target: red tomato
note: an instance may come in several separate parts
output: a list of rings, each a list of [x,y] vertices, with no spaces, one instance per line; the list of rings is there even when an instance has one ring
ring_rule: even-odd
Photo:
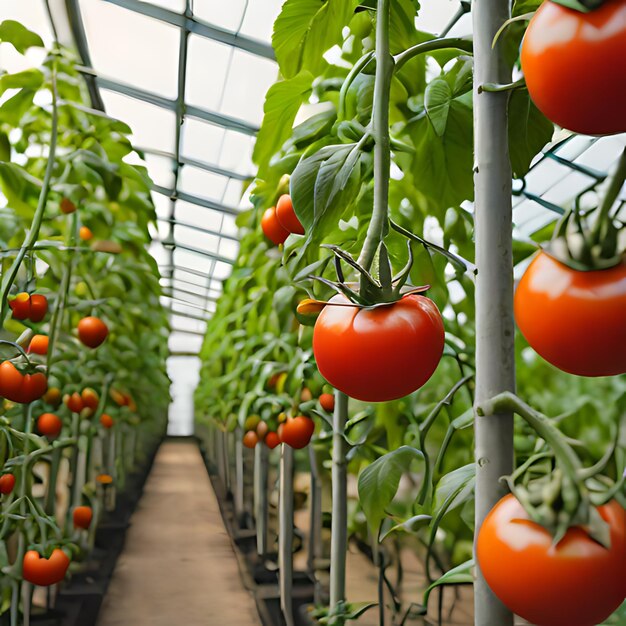
[[[84,406],[83,400],[81,396],[78,392],[75,392],[70,395],[66,395],[64,398],[64,401],[69,410],[74,413],[79,413],[83,410]]]
[[[88,529],[91,523],[93,515],[91,507],[87,506],[78,506],[74,508],[73,515],[74,528]]]
[[[46,297],[40,294],[32,294],[30,297],[30,313],[29,317],[32,322],[38,322],[42,321],[45,317],[47,313],[48,309],[48,302]]]
[[[248,448],[252,449],[256,446],[259,441],[259,438],[257,434],[254,430],[246,432],[243,438],[243,445]]]
[[[5,398],[14,402],[24,403],[28,403],[40,398],[44,395],[47,389],[47,377],[42,373],[38,373],[22,375],[20,371],[9,361],[4,361],[0,366],[0,394]]]
[[[0,494],[4,495],[8,495],[12,492],[15,485],[16,480],[14,474],[3,474],[0,478]]]
[[[100,422],[103,427],[107,429],[108,429],[112,428],[114,424],[114,420],[113,419],[110,415],[106,414],[103,413],[100,417]]]
[[[48,351],[49,341],[48,336],[44,335],[34,335],[30,342],[28,349],[28,353],[33,353],[41,355],[46,355]]]
[[[49,586],[58,583],[64,578],[70,562],[69,557],[60,549],[56,547],[48,559],[42,558],[38,552],[34,550],[27,551],[23,558],[22,571],[22,575],[25,580],[33,584],[41,586]]]
[[[276,215],[276,208],[273,207],[266,210],[262,216],[261,225],[263,232],[268,239],[276,245],[283,244],[289,235],[289,233],[279,222]]]
[[[586,14],[548,1],[544,2],[530,22],[522,44],[521,61],[528,89],[535,104],[550,120],[567,129],[583,134],[602,135],[626,131],[626,82],[623,78],[626,74],[626,0],[609,0],[603,6]]]
[[[314,328],[313,347],[319,371],[330,384],[355,399],[370,402],[388,401],[406,396],[424,385],[435,371],[443,353],[444,341],[444,329],[442,317],[433,301],[421,295],[407,295],[400,300],[385,306],[365,310],[355,306],[332,306],[332,303],[349,303],[348,298],[336,294],[320,314]]]
[[[282,425],[281,441],[286,444],[295,449],[302,449],[309,443],[315,429],[315,425],[312,419],[304,416],[298,416],[293,418],[288,418],[286,422]]]
[[[25,292],[21,292],[16,297],[9,301],[9,305],[12,311],[12,318],[19,320],[24,320],[29,318],[30,314],[30,295]]]
[[[85,388],[81,393],[81,399],[84,407],[87,407],[94,410],[96,409],[99,403],[99,398],[98,393],[94,390],[90,388]]]
[[[279,437],[277,433],[272,431],[267,433],[264,440],[265,444],[269,449],[273,449],[277,447],[281,442]]]
[[[70,214],[76,212],[76,206],[70,199],[63,197],[60,203],[60,209],[62,213],[66,214]]]
[[[23,379],[22,393],[24,398],[23,402],[28,403],[40,398],[47,392],[47,378],[43,373],[37,372],[33,374],[26,374]]]
[[[91,316],[81,319],[78,325],[78,335],[81,342],[85,345],[91,348],[96,348],[104,342],[109,332],[106,324],[98,318]]]
[[[537,255],[524,274],[515,293],[515,316],[518,327],[535,351],[552,364],[566,372],[582,376],[606,376],[626,373],[626,274],[626,260],[614,268],[587,272],[574,270],[542,252]]]
[[[39,433],[52,439],[58,436],[62,429],[62,421],[57,415],[50,413],[45,413],[40,415],[37,421],[37,429]]]
[[[608,550],[596,542],[580,527],[572,527],[557,546],[553,546],[553,538],[547,530],[531,520],[521,505],[511,494],[498,502],[486,518],[478,534],[476,548],[481,571],[492,590],[509,609],[537,626],[593,626],[600,623],[620,606],[626,595],[626,512],[615,500],[597,510],[611,528],[611,546]]]
[[[326,411],[330,413],[334,412],[335,403],[335,399],[333,394],[324,393],[320,395],[319,400],[321,407]]]
[[[267,434],[269,429],[267,423],[263,421],[260,421],[256,428],[256,433],[258,437],[259,441],[263,440]]]
[[[284,194],[279,199],[276,205],[276,217],[281,226],[290,233],[304,235],[305,231],[294,210],[291,198],[288,194]]]

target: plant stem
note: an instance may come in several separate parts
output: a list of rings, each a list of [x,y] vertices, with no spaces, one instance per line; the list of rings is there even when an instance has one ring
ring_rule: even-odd
[[[279,499],[279,581],[281,610],[285,621],[286,626],[294,626],[292,597],[293,575],[293,534],[294,514],[293,507],[294,499],[293,480],[294,458],[294,450],[286,444],[281,444]]]
[[[56,78],[56,64],[52,65],[52,82],[51,86],[52,98],[52,123],[48,159],[37,206],[30,229],[21,248],[7,273],[3,277],[1,288],[0,327],[4,322],[8,311],[8,294],[26,254],[31,251],[37,240],[45,211],[49,189],[54,167],[58,132],[58,116]]]
[[[376,67],[372,119],[372,134],[375,140],[374,155],[374,200],[373,211],[359,260],[360,265],[369,272],[384,236],[388,218],[388,201],[391,157],[390,150],[389,113],[390,91],[394,65],[394,60],[390,53],[389,42],[390,10],[391,0],[379,0],[376,21]],[[366,279],[361,276],[361,291],[367,293],[368,286]],[[382,286],[391,292],[391,284]]]
[[[348,414],[348,396],[336,389],[335,394],[335,407],[333,417],[332,477],[332,511],[331,544],[330,593],[330,605],[331,611],[340,603],[345,602],[346,555],[347,549],[347,471],[346,450],[347,446],[344,436],[344,432]]]
[[[440,38],[418,44],[394,56],[395,66],[395,72],[399,71],[403,66],[407,62],[419,55],[445,49],[456,49],[471,53],[473,52],[473,44],[472,40],[464,38]]]
[[[510,16],[510,0],[484,0],[473,3],[474,61],[475,203],[475,228],[477,277],[476,284],[476,400],[478,404],[501,392],[515,390],[515,366],[513,304],[512,213],[512,175],[508,147],[508,93],[479,92],[479,86],[488,83],[504,84],[511,81],[511,73],[505,60],[500,41],[493,50],[492,43],[499,28]],[[499,499],[505,495],[506,489],[500,478],[511,473],[514,465],[513,432],[513,414],[509,411],[504,413],[475,416],[475,455],[476,463],[475,536],[477,536],[484,519]],[[513,626],[513,615],[492,592],[477,566],[474,588],[475,626]]]
[[[348,74],[340,90],[337,111],[338,109],[338,119],[341,120],[345,118],[345,102],[348,90],[354,80],[365,68],[372,60],[374,57],[374,52],[368,52],[356,62]]]
[[[595,222],[591,237],[592,245],[600,244],[603,230],[603,226],[609,219],[610,211],[622,188],[626,179],[626,147],[620,156],[616,170],[611,180],[599,209],[598,215]]]

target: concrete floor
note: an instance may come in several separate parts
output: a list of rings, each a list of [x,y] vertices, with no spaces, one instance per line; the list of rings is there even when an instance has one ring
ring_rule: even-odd
[[[142,498],[133,516],[124,551],[119,559],[98,620],[98,626],[259,626],[259,620],[253,597],[242,586],[235,557],[200,453],[195,444],[184,442],[166,442],[160,448]]]

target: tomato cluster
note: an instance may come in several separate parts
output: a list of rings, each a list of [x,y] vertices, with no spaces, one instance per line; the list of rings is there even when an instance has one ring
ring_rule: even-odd
[[[246,431],[243,438],[243,445],[251,449],[259,443],[263,441],[268,448],[273,449],[277,447],[280,443],[284,443],[295,449],[300,449],[305,447],[310,441],[315,429],[315,424],[312,419],[305,416],[287,417],[281,413],[280,423],[275,431],[270,429],[266,422],[262,421],[257,416],[253,416],[246,421]]]
[[[0,396],[14,402],[27,404],[42,397],[45,393],[48,385],[46,375],[40,372],[22,374],[11,361],[5,361],[0,364]]]
[[[288,194],[283,194],[279,199],[275,207],[267,209],[262,216],[261,225],[264,235],[276,245],[282,244],[291,233],[302,235],[306,232],[295,213],[291,198]]]
[[[12,317],[20,321],[27,320],[37,323],[42,321],[45,317],[48,311],[48,302],[46,297],[40,294],[30,294],[22,292],[8,302],[12,312]]]

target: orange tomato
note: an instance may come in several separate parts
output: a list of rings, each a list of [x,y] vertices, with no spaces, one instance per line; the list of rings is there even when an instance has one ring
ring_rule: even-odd
[[[44,586],[49,586],[58,583],[65,577],[70,561],[69,557],[60,549],[56,547],[48,559],[42,557],[37,551],[33,550],[27,551],[23,558],[22,567],[22,575],[25,580],[35,585]]]
[[[76,506],[73,511],[73,519],[74,527],[82,529],[88,529],[90,525],[92,520],[93,514],[91,507],[87,506]]]
[[[83,400],[81,396],[78,392],[75,392],[70,395],[69,394],[64,397],[64,401],[69,410],[74,413],[79,413],[83,410],[84,406]]]
[[[288,418],[286,422],[282,424],[282,432],[280,436],[282,442],[290,446],[295,449],[302,449],[309,443],[315,429],[315,425],[312,419],[304,416],[298,416],[293,418]]]
[[[276,216],[280,225],[290,233],[304,235],[305,231],[301,223],[295,213],[290,195],[284,194],[279,199],[276,205]]]
[[[78,335],[81,342],[88,347],[92,348],[96,348],[104,342],[108,335],[108,327],[100,318],[89,316],[80,320],[78,327]]]
[[[57,437],[60,433],[62,429],[62,421],[57,415],[50,413],[45,413],[40,415],[37,421],[37,429],[40,434],[52,439]]]
[[[255,431],[251,430],[251,431],[246,432],[243,438],[243,445],[248,448],[252,449],[256,446],[259,441],[259,437]]]
[[[88,241],[92,239],[93,238],[93,234],[91,230],[87,227],[85,226],[81,226],[79,230],[79,236],[82,241]]]
[[[105,428],[108,429],[112,428],[114,424],[114,420],[113,419],[110,415],[103,413],[100,417],[100,421],[101,425]]]
[[[28,353],[33,353],[41,355],[46,355],[48,351],[49,344],[49,340],[48,336],[44,335],[34,335],[30,342],[28,349]]]
[[[30,314],[29,316],[31,321],[36,323],[42,321],[45,317],[47,313],[48,309],[48,302],[46,297],[40,294],[32,294],[30,297]]]
[[[330,413],[334,412],[335,403],[335,399],[333,394],[325,393],[320,395],[319,400],[321,407],[326,411]]]
[[[264,212],[261,221],[261,227],[265,236],[276,245],[283,244],[289,235],[289,231],[284,228],[279,222],[276,215],[276,207],[271,207]]]
[[[98,407],[99,401],[99,395],[94,389],[90,388],[85,388],[81,393],[82,402],[84,406],[94,410]]]

